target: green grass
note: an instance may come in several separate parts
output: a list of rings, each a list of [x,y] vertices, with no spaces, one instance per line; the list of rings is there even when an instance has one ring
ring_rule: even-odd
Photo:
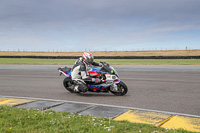
[[[97,59],[94,61],[98,62],[103,61],[113,65],[200,65],[200,59]],[[20,58],[0,58],[0,64],[74,64],[74,63],[76,59],[38,59]]]
[[[168,129],[157,127],[152,125],[142,124],[131,123],[126,121],[116,121],[106,118],[102,118],[100,117],[98,118],[86,115],[72,114],[64,112],[63,113],[59,112],[51,111],[53,110],[45,111],[34,110],[32,109],[28,110],[20,108],[16,108],[7,106],[0,106],[0,132],[3,133],[11,133],[9,132],[16,133],[58,133],[56,132],[65,133],[69,133],[67,132],[74,133],[107,133],[105,132],[112,133],[150,133],[154,132],[165,133],[163,132],[172,133],[185,133],[189,132],[181,129],[178,130]]]

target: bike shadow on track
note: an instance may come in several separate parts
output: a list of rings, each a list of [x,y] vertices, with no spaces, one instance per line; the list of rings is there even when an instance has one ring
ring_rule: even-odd
[[[76,93],[76,95],[86,97],[125,97],[123,96],[117,96],[111,93],[97,93],[87,92],[85,93]],[[124,95],[127,96],[129,95]]]

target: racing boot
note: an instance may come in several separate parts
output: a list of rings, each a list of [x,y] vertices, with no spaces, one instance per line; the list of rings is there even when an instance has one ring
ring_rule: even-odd
[[[88,88],[86,85],[85,83],[84,85],[84,83],[80,81],[76,81],[74,88],[74,91],[77,92],[87,92]]]

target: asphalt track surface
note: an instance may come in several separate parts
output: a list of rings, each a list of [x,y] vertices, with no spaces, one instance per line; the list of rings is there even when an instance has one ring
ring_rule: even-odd
[[[194,65],[124,65],[114,66],[120,75],[120,79],[124,81],[127,85],[129,89],[128,93],[124,96],[116,96],[110,93],[93,93],[73,94],[65,90],[62,83],[64,76],[59,76],[57,68],[65,65],[0,65],[0,95],[5,96],[31,97],[38,98],[42,98],[62,100],[83,102],[123,106],[129,107],[163,111],[180,113],[187,114],[196,115],[200,116],[200,66],[198,65],[192,66]]]

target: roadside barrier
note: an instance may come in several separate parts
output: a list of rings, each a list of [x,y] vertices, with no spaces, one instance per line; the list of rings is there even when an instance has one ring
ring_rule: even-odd
[[[95,59],[200,59],[200,56],[95,56]],[[43,59],[76,59],[80,57],[81,56],[0,56],[0,58],[28,58]]]

